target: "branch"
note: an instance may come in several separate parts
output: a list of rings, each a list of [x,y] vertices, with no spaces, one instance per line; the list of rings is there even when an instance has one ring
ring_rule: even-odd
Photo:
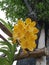
[[[12,37],[12,33],[0,22],[0,27],[4,33],[5,32],[8,36]]]
[[[47,48],[43,48],[41,49],[36,49],[35,51],[31,52],[28,54],[29,53],[24,53],[24,52],[20,54],[17,55],[17,53],[14,57],[14,61],[17,60],[19,60],[31,57],[32,59],[32,57],[37,58],[39,58],[43,56],[49,56],[49,52],[48,52]],[[7,55],[3,54],[1,55],[0,56],[0,57],[4,57],[3,58]]]
[[[25,3],[27,7],[29,12],[28,16],[34,19],[35,21],[37,18],[36,14],[32,9],[32,8],[28,2],[28,0],[24,0]],[[33,6],[33,5],[32,4],[32,6]]]
[[[32,9],[30,5],[27,0],[24,0],[25,3],[29,11],[30,14],[32,11]]]
[[[34,51],[29,53],[30,54],[26,53],[22,53],[14,56],[14,60],[18,60],[28,58],[30,57],[33,58],[31,57],[38,58],[42,56],[49,56],[49,52],[48,52],[47,48],[41,48],[43,49],[38,49]]]

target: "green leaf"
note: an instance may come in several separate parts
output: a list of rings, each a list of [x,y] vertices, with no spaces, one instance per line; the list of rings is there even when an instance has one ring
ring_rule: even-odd
[[[9,53],[9,51],[4,49],[0,49],[0,52],[3,52],[7,57],[9,62],[12,63],[13,58],[11,58],[11,54],[12,55],[10,51]]]
[[[12,44],[2,41],[0,41],[0,42],[3,46],[6,45],[9,47],[9,48],[5,47],[1,47],[0,52],[2,52],[7,55],[8,59],[11,65],[13,62],[14,56],[16,48],[16,44],[10,45]],[[8,49],[10,48],[10,52]],[[7,49],[7,50],[6,51],[6,49]]]
[[[0,20],[11,33],[12,33],[12,29],[11,28],[8,24],[9,23],[7,23],[2,19],[0,19]]]
[[[8,49],[10,48],[3,46],[5,47],[1,47],[1,49],[9,50]]]
[[[12,64],[14,57],[16,48],[16,44],[13,44],[10,57],[11,61]]]
[[[0,64],[3,65],[10,65],[7,59],[8,58],[4,58],[0,57]]]
[[[5,45],[7,45],[11,52],[12,48],[12,44],[9,43],[11,42],[0,41],[0,44]]]
[[[2,52],[8,56],[10,53],[11,52],[6,51],[8,50],[2,49],[0,47],[0,52]]]
[[[10,27],[12,31],[13,27],[11,23],[9,21],[8,24]]]
[[[12,50],[12,56],[13,58],[16,50],[16,46],[18,45],[14,44],[13,43]]]

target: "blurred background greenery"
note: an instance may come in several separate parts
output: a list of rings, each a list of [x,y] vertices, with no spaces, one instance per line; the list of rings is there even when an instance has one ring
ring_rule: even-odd
[[[14,22],[16,21],[16,18],[21,18],[25,19],[28,15],[29,12],[23,0],[4,0],[0,1],[0,6],[1,10],[3,10],[6,14],[7,19],[11,18],[9,19]],[[28,0],[29,3],[33,10],[36,14],[37,16],[37,20],[41,20],[42,19],[44,21],[49,21],[49,0],[40,0],[42,1],[38,0]]]

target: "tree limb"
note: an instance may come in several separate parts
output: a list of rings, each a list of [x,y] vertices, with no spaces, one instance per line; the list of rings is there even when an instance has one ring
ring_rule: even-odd
[[[14,60],[18,60],[27,58],[31,57],[38,58],[42,56],[49,56],[49,52],[48,52],[47,48],[41,48],[43,49],[38,49],[34,51],[29,53],[28,55],[28,53],[24,53],[24,52],[20,54],[14,56]]]
[[[28,0],[24,0],[25,3],[29,11],[30,14],[32,11],[32,9],[29,3],[28,4]]]
[[[29,14],[28,12],[28,17],[30,17],[35,20],[37,20],[37,17],[35,12],[33,11],[31,5],[30,7],[30,3],[28,3],[28,0],[24,0],[25,3],[27,8],[28,8]]]
[[[28,54],[29,53],[24,53],[24,52],[20,54],[15,54],[14,58],[14,62],[16,60],[19,60],[31,57],[32,59],[32,57],[37,58],[39,58],[43,56],[49,56],[49,52],[48,52],[47,48],[44,48],[40,49],[36,49],[35,51],[31,52]],[[0,56],[0,57],[4,57],[7,56],[3,54],[1,55]]]

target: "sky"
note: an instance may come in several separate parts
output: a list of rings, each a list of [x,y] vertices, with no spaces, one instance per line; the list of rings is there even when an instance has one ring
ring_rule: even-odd
[[[0,18],[4,20],[5,21],[7,21],[6,17],[4,12],[0,10]],[[6,38],[7,40],[8,37],[0,28],[0,34]],[[12,64],[15,65],[16,65],[16,61]],[[2,54],[1,52],[0,55]],[[0,40],[1,40],[1,39],[0,38]],[[1,46],[0,45],[0,47],[1,47]]]

